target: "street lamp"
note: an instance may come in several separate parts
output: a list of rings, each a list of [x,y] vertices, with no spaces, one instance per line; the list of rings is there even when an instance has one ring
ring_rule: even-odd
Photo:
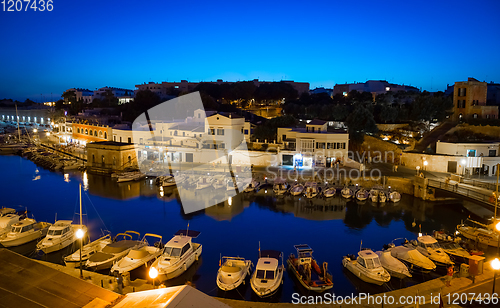
[[[150,272],[149,270],[149,275],[153,280],[153,288],[155,288],[155,284],[154,279],[158,276],[158,272],[156,268],[155,267],[151,267]]]
[[[424,161],[423,163],[424,167],[424,170],[428,169],[426,168],[428,164],[428,161]]]
[[[493,284],[492,295],[492,297],[494,293],[495,295],[495,284],[497,273],[497,272],[500,268],[500,260],[498,258],[494,258],[496,259],[492,260],[491,265],[495,272],[494,273]]]
[[[82,251],[83,241],[84,231],[82,229],[78,229],[76,233],[76,236],[79,240],[80,238],[80,276],[81,280],[83,278],[82,261]]]

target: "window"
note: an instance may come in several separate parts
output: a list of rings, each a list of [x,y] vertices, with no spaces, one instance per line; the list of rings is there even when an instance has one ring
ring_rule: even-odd
[[[97,131],[95,129],[94,131],[94,136],[97,137],[98,135]]]
[[[189,249],[190,248],[189,244],[186,244],[182,249],[181,256],[185,254]]]
[[[113,141],[117,142],[116,141],[116,135],[113,136]]]
[[[215,135],[215,129],[210,128],[208,133],[211,135]]]
[[[131,137],[128,137],[128,143],[131,144]]]
[[[178,132],[176,131],[174,131],[174,136],[177,136],[178,134]]]
[[[476,150],[467,150],[467,157],[476,157]]]
[[[260,279],[264,279],[265,277],[265,271],[263,270],[257,270],[256,277],[256,278]]]
[[[225,144],[223,143],[221,143],[220,146],[221,149],[225,149]]]
[[[245,135],[248,135],[248,129],[245,129],[244,132]]]
[[[185,132],[183,132],[183,138],[185,136]]]
[[[361,266],[366,267],[365,262],[366,261],[362,258],[358,258],[357,261]]]
[[[495,157],[496,155],[496,150],[489,150],[489,157]]]
[[[217,135],[224,135],[224,129],[222,128],[218,128],[217,131]]]
[[[103,135],[102,131],[99,131],[99,137],[103,138],[102,137]]]
[[[120,142],[122,142],[122,137],[120,137]]]
[[[88,129],[85,129],[85,134],[88,135]]]
[[[131,164],[131,156],[128,156],[128,164]]]
[[[270,270],[266,270],[265,277],[265,279],[268,279],[273,280],[274,278],[274,276],[275,272]]]
[[[107,133],[105,131],[104,135],[104,139],[107,139]]]
[[[77,128],[77,133],[80,134],[80,128]]]
[[[312,131],[314,134],[315,130],[315,127],[312,127]]]

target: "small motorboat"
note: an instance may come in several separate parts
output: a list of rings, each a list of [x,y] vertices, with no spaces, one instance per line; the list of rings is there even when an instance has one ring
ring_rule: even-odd
[[[376,253],[379,257],[381,265],[388,271],[391,276],[396,278],[403,279],[407,277],[412,277],[412,276],[407,267],[404,263],[392,256],[390,251],[377,251]]]
[[[158,280],[163,281],[177,277],[184,273],[192,264],[200,258],[202,251],[202,245],[198,243],[193,243],[191,239],[199,237],[200,232],[191,230],[179,230],[169,242],[165,244],[161,254],[154,262],[151,266],[155,268],[158,272]]]
[[[403,262],[407,266],[410,271],[418,271],[424,273],[428,273],[435,270],[436,266],[430,259],[423,255],[418,251],[414,248],[407,247],[403,246],[396,246],[392,243],[388,245],[386,250],[390,251],[391,255],[396,258]]]
[[[177,185],[181,185],[183,182],[187,180],[187,176],[186,176],[182,174],[174,176],[169,176],[162,181],[161,186],[165,187],[169,187]]]
[[[395,203],[400,201],[401,199],[401,195],[400,193],[396,191],[391,191],[393,192],[389,192],[389,200]]]
[[[143,173],[139,171],[130,171],[132,172],[128,172],[116,173],[112,174],[112,178],[115,178],[118,183],[130,181],[134,181],[139,180],[147,176]]]
[[[335,196],[336,192],[336,188],[334,187],[328,187],[323,191],[323,195],[325,198],[329,198]]]
[[[252,262],[243,258],[237,257],[222,257],[220,261],[220,267],[218,271],[216,283],[219,288],[224,291],[229,291],[238,288],[241,284],[245,284],[246,277],[250,274],[252,266]]]
[[[32,241],[40,239],[42,237],[46,236],[49,228],[52,224],[45,222],[36,222],[36,220],[31,218],[26,218],[16,223],[11,226],[11,231],[0,236],[0,244],[4,247],[10,247],[19,246]]]
[[[298,183],[294,185],[289,190],[291,195],[294,196],[301,195],[303,193],[304,189],[304,185]]]
[[[360,188],[355,194],[357,200],[361,201],[365,201],[369,196],[369,192],[364,189],[365,188]]]
[[[382,203],[385,203],[387,199],[387,197],[384,191],[383,190],[379,190],[378,201]]]
[[[250,192],[254,192],[257,188],[259,186],[259,182],[255,181],[257,180],[252,179],[250,183],[244,188],[243,192],[249,193]]]
[[[78,224],[73,224],[71,220],[59,220],[49,227],[46,237],[41,241],[37,245],[37,250],[42,251],[46,254],[53,252],[58,251],[65,248],[73,243],[77,240],[76,233],[77,230],[82,229],[86,235],[87,231],[87,226]]]
[[[385,268],[381,266],[380,260],[378,255],[371,250],[367,249],[364,249],[360,251],[359,250],[357,258],[353,255],[344,256],[342,262],[343,266],[355,275],[365,282],[374,284],[381,285],[388,282],[391,277]]]
[[[379,192],[378,190],[373,188],[373,189],[370,190],[369,194],[369,198],[373,203],[377,203],[379,200]]]
[[[208,177],[202,176],[204,177],[200,177],[196,184],[196,190],[207,189],[205,188],[213,187],[212,184],[214,180],[213,177]]]
[[[331,289],[333,287],[332,276],[328,271],[328,265],[325,261],[320,269],[320,267],[312,256],[313,250],[307,245],[296,245],[294,246],[297,251],[297,258],[294,254],[290,254],[287,263],[290,269],[303,287],[311,291],[320,292]]]
[[[259,253],[259,258],[254,272],[251,278],[251,288],[260,298],[269,297],[276,293],[283,282],[284,267],[283,262],[279,263],[280,257],[282,260],[282,253],[274,250],[264,250]]]
[[[91,256],[97,252],[101,251],[107,245],[112,243],[111,235],[108,234],[104,236],[83,246],[81,252],[81,260],[83,265],[85,265],[87,261]],[[80,266],[80,250],[76,250],[73,254],[69,255],[64,258],[64,262],[67,267],[75,268]]]
[[[273,190],[276,195],[283,195],[287,190],[287,186],[284,180],[282,179],[277,179],[274,181]]]
[[[354,193],[353,193],[352,189],[351,189],[346,186],[341,190],[341,193],[342,197],[346,198],[347,199],[351,199],[349,198],[353,197]]]
[[[318,195],[319,191],[318,186],[316,182],[307,182],[305,186],[305,190],[304,191],[306,198],[310,199],[315,197]]]
[[[135,249],[131,249],[126,256],[121,259],[117,262],[112,265],[111,272],[115,275],[121,275],[127,272],[129,272],[144,265],[148,267],[151,262],[159,256],[162,252],[162,236],[154,234],[146,233],[141,241],[147,243],[146,245]],[[151,237],[159,239],[159,241],[153,243],[153,245],[149,245],[146,237]]]
[[[225,182],[224,177],[214,177],[214,179],[212,183],[213,188],[217,191],[220,190],[225,190],[226,186],[226,180]]]
[[[140,239],[140,233],[133,231],[127,231],[124,233],[120,233],[115,236],[115,240],[111,243],[105,246],[102,250],[97,252],[90,256],[85,264],[85,267],[94,271],[111,268],[115,262],[117,262],[122,258],[127,255],[130,250],[134,249],[138,249],[142,247],[147,245],[147,242]],[[131,234],[137,235],[137,239],[133,241],[133,237]]]
[[[414,240],[405,242],[404,246],[416,248],[421,254],[428,258],[432,261],[438,266],[442,266],[447,267],[454,264],[444,250],[440,246],[436,239],[429,235],[418,236],[417,240]]]
[[[1,236],[11,231],[12,224],[13,225],[17,223],[21,220],[21,216],[15,213],[11,213],[9,212],[0,217],[0,236]]]
[[[472,255],[457,242],[453,241],[444,241],[446,242],[441,242],[440,244],[442,248],[450,257],[453,261],[460,262],[468,262],[468,260]]]

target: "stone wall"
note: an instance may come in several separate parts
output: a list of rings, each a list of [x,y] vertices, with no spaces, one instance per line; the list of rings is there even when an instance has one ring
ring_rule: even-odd
[[[462,158],[464,157],[445,155],[434,155],[419,153],[409,153],[403,152],[401,158],[402,156],[402,164],[409,168],[416,170],[417,165],[422,171],[424,167],[424,161],[428,161],[427,166],[425,166],[425,170],[430,171],[448,173],[448,162],[453,161],[457,162],[457,169],[460,173],[461,167],[460,168]]]
[[[385,162],[398,162],[402,149],[397,145],[393,143],[386,141],[380,139],[375,137],[370,136],[366,136],[360,150],[361,152],[365,152],[366,157],[371,157],[371,159],[375,159],[377,157]]]
[[[500,139],[500,126],[492,126],[488,125],[484,126],[478,126],[466,124],[460,124],[450,130],[447,134],[451,134],[455,132],[456,131],[465,130],[469,130],[477,134],[481,134],[489,136]]]
[[[408,128],[409,124],[377,124],[377,128],[381,131],[389,132],[394,131],[400,129]]]

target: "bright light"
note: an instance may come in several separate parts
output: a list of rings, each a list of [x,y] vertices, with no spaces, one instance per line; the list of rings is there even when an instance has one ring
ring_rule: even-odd
[[[464,166],[466,162],[466,160],[464,159],[462,159],[461,162]]]
[[[50,136],[50,132],[47,132],[46,135],[47,137]]]
[[[38,130],[35,128],[33,129],[33,133],[37,133]]]
[[[55,124],[55,127],[58,128],[60,126],[57,124]]]
[[[422,233],[420,233],[419,232],[418,237],[422,237]]]
[[[500,260],[497,258],[495,258],[495,259],[491,261],[491,265],[494,270],[499,270],[500,268]]]
[[[458,229],[455,233],[455,235],[458,235],[459,233]]]
[[[499,232],[500,230],[500,223],[499,221],[496,225],[496,228]]]
[[[51,126],[54,126],[54,122],[51,122]]]
[[[425,167],[426,166],[428,165],[428,161],[424,161],[423,163]]]
[[[229,197],[228,200],[228,205],[231,206],[232,204],[232,197]]]
[[[158,272],[156,268],[155,267],[151,267],[150,272],[149,270],[149,274],[150,278],[154,279],[158,276]]]
[[[84,235],[84,231],[82,229],[78,229],[76,233],[76,237],[79,239],[82,239]]]
[[[267,193],[267,188],[265,191],[266,195]]]

